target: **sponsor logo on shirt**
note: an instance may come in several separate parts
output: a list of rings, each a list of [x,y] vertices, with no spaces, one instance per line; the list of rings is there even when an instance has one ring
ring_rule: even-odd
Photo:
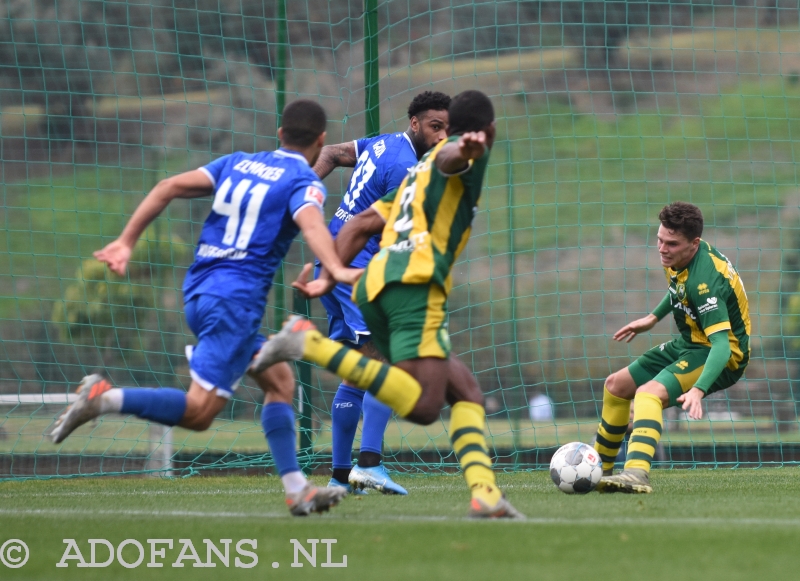
[[[325,200],[325,193],[319,188],[313,185],[307,187],[304,198],[305,201],[316,205],[320,208],[322,208],[324,204]]]
[[[212,245],[204,244],[200,244],[198,248],[197,255],[198,257],[207,258],[215,258],[235,260],[242,260],[247,257],[248,253],[246,251],[233,248],[228,248],[224,249]]]
[[[706,303],[699,305],[697,310],[699,314],[704,314],[716,310],[718,307],[718,299],[715,297],[708,297]]]
[[[429,231],[425,231],[410,236],[407,240],[403,240],[387,247],[386,250],[399,253],[412,252],[418,249],[423,249],[427,247],[427,239],[429,236]]]
[[[696,317],[688,306],[681,302],[677,302],[673,304],[673,308],[674,307],[685,312],[692,320],[696,320]]]
[[[340,207],[336,209],[335,217],[341,220],[346,223],[355,216],[351,213],[346,211]]]
[[[706,294],[710,292],[706,283],[702,283],[696,288],[698,288],[699,294],[700,295]]]

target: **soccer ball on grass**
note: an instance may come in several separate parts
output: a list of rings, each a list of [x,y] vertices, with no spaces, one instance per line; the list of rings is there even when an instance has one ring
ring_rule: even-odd
[[[579,442],[573,442],[560,447],[553,456],[550,465],[550,474],[553,481],[560,490],[568,494],[585,494],[595,489],[602,476],[602,464],[598,453],[589,445]]]

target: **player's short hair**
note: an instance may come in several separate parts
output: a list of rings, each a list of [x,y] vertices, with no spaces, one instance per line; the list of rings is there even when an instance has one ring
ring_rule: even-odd
[[[462,134],[466,132],[482,130],[494,121],[494,110],[490,99],[482,92],[475,90],[467,90],[453,97],[449,109],[449,121],[448,134],[453,135]]]
[[[300,147],[306,147],[312,144],[326,129],[326,115],[324,109],[316,102],[306,99],[298,99],[285,106],[281,118],[282,140],[285,145]]]
[[[447,111],[451,102],[451,97],[441,92],[426,91],[415,96],[409,105],[408,110],[408,119],[417,116],[421,113],[432,110],[437,111]]]
[[[665,206],[661,211],[658,216],[661,223],[665,228],[679,232],[685,236],[690,241],[701,236],[703,231],[704,221],[701,210],[696,206],[690,203],[678,201]]]

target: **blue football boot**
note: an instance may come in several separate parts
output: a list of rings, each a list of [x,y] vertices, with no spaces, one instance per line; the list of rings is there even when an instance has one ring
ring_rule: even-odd
[[[349,475],[349,483],[353,490],[375,489],[384,494],[408,495],[407,490],[397,484],[392,480],[383,464],[381,464],[375,467],[365,468],[356,465],[352,469]]]
[[[343,483],[338,480],[334,478],[331,478],[327,485],[329,487],[341,487],[346,489],[349,494],[353,494],[357,496],[362,495],[367,495],[368,491],[364,490],[356,489],[355,490],[348,484]]]

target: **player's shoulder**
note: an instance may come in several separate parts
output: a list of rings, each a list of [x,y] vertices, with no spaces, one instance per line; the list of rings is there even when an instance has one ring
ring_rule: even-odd
[[[698,296],[706,293],[731,277],[733,267],[727,258],[714,247],[704,240],[701,240],[696,258],[689,273],[689,278],[686,283],[698,292]]]
[[[416,162],[416,153],[413,145],[409,137],[403,132],[393,133],[380,135],[372,139],[367,146],[370,150],[378,165],[392,165],[399,161],[409,161]]]

